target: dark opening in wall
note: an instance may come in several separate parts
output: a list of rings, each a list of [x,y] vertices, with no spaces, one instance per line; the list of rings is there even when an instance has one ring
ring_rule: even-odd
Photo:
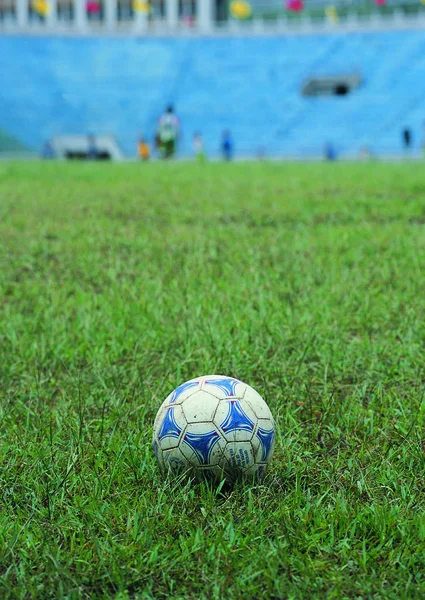
[[[82,151],[69,150],[64,153],[67,160],[86,160],[89,158],[88,152]],[[111,154],[106,150],[99,150],[94,157],[90,157],[93,160],[111,160]]]
[[[359,74],[347,74],[349,75],[312,77],[305,81],[301,89],[302,96],[346,96],[353,92],[358,87],[362,84],[362,80]]]
[[[350,91],[349,87],[345,84],[338,84],[335,88],[335,95],[347,95]]]

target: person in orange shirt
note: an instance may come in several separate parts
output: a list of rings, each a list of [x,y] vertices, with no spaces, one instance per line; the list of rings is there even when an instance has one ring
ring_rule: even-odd
[[[149,145],[146,141],[146,140],[142,138],[139,140],[138,147],[138,154],[140,159],[144,161],[145,161],[149,160],[150,156],[150,149]]]

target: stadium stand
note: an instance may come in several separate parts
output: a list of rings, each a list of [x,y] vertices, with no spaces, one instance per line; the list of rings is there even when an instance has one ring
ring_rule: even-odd
[[[90,133],[114,136],[126,157],[135,156],[137,140],[141,134],[152,141],[158,117],[167,103],[173,102],[182,121],[183,133],[180,155],[192,154],[192,134],[201,131],[208,155],[218,155],[221,132],[227,128],[232,131],[238,156],[289,156],[312,157],[321,155],[326,141],[334,144],[339,155],[356,156],[362,147],[381,155],[401,154],[401,131],[406,125],[413,130],[413,148],[417,152],[422,144],[425,118],[425,31],[391,31],[393,32],[281,36],[141,38],[107,37],[0,37],[0,66],[2,73],[2,89],[0,95],[0,128],[29,148],[40,150],[45,141],[59,135],[84,135]],[[361,77],[361,84],[348,94],[311,97],[301,95],[303,86],[309,78],[353,75]]]
[[[313,23],[341,25],[361,19],[363,28],[366,22],[392,21],[425,21],[425,5],[419,0],[322,0],[134,0],[0,0],[0,29],[25,31],[38,30],[56,31],[69,29],[75,32],[120,30],[144,32],[158,30],[175,33],[185,28],[204,31],[230,27],[234,30],[238,25],[246,32],[254,23],[257,30],[276,26],[281,29],[302,24],[308,27]]]

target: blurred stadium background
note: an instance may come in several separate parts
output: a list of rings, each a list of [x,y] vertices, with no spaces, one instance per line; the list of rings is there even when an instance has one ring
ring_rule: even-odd
[[[3,80],[0,91],[0,157],[39,155],[47,140],[69,147],[84,143],[89,133],[96,135],[112,158],[135,158],[140,135],[152,143],[158,118],[166,105],[172,102],[183,125],[178,157],[193,156],[192,135],[201,132],[209,158],[219,156],[220,137],[224,128],[232,131],[237,158],[323,158],[324,148],[331,145],[340,158],[421,156],[424,139],[425,109],[425,3],[419,0],[253,0],[249,2],[217,0],[0,0],[0,65]],[[407,127],[411,133],[410,149],[403,145],[403,132]]]

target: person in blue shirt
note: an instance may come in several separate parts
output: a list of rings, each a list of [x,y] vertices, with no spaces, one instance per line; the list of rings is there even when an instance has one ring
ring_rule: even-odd
[[[222,136],[221,149],[224,160],[231,161],[233,157],[234,149],[234,145],[233,140],[231,134],[229,130],[224,130]]]
[[[335,146],[330,142],[327,142],[324,147],[324,156],[325,160],[330,161],[336,161],[337,159],[337,154]]]

